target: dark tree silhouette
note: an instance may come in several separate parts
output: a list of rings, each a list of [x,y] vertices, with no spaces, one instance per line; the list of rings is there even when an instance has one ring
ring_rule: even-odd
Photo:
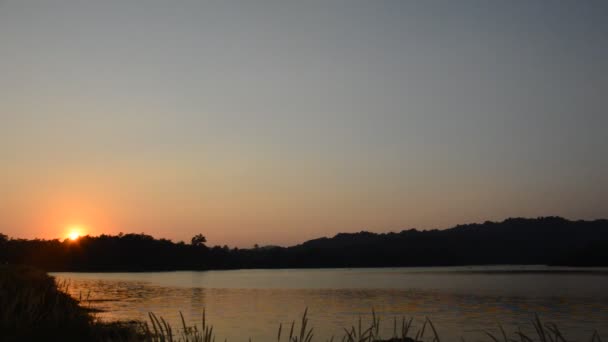
[[[196,246],[204,246],[207,241],[205,236],[201,234],[198,234],[191,238],[191,245]]]
[[[125,271],[192,270],[251,268],[366,267],[431,266],[510,264],[536,264],[586,266],[608,266],[608,220],[582,221],[570,221],[557,217],[545,217],[536,219],[513,218],[500,222],[460,225],[449,229],[420,231],[415,229],[404,230],[397,233],[378,234],[369,232],[341,233],[329,238],[314,239],[292,247],[269,246],[246,249],[231,249],[227,246],[207,247],[205,238],[201,233],[192,238],[192,244],[177,243],[143,234],[121,234],[117,236],[102,235],[97,237],[85,236],[76,241],[7,239],[5,235],[0,234],[0,262],[32,265],[47,271]]]

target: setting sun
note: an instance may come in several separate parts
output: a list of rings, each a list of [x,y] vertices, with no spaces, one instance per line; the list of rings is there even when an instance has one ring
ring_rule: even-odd
[[[83,232],[82,228],[79,226],[73,226],[68,228],[68,234],[67,236],[70,240],[75,241],[77,240],[82,236]]]

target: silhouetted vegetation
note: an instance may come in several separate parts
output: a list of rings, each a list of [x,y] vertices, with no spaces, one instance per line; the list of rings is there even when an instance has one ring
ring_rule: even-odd
[[[64,290],[66,285],[57,285],[53,278],[43,272],[27,267],[0,266],[0,341],[84,341],[137,340],[145,331],[139,322],[128,323],[105,323],[97,321],[86,308],[81,307],[78,301],[68,295]]]
[[[149,322],[115,322],[109,323],[96,320],[87,309],[65,292],[65,285],[57,284],[54,279],[43,272],[27,267],[1,266],[0,271],[0,341],[140,341],[153,342],[176,341],[210,342],[215,341],[216,335],[212,325],[207,321],[203,310],[201,325],[188,326],[182,316],[181,326],[174,328],[161,317],[149,312]],[[412,318],[395,319],[388,323],[393,329],[390,339],[380,335],[380,318],[372,312],[372,320],[370,324],[364,324],[360,318],[357,325],[345,330],[340,342],[411,342],[424,341],[441,342],[440,336],[431,320],[426,318],[421,325],[414,326]],[[564,336],[557,326],[551,323],[544,323],[536,316],[532,323],[535,330],[535,335],[519,330],[509,336],[499,324],[501,336],[496,336],[488,331],[479,333],[486,341],[565,342]],[[288,326],[279,325],[276,341],[303,342],[311,342],[316,340],[313,327],[308,324],[307,309],[298,323],[294,321]],[[590,342],[602,342],[596,331],[590,338]]]
[[[54,279],[43,272],[27,267],[1,266],[0,271],[0,341],[139,341],[154,342],[175,341],[210,342],[215,341],[216,335],[212,325],[207,322],[204,310],[200,327],[187,325],[183,317],[181,326],[173,327],[161,317],[149,312],[149,322],[117,322],[109,323],[96,320],[87,309],[65,292],[65,285],[57,285]],[[372,310],[372,319],[370,324],[364,324],[360,318],[355,327],[345,328],[340,342],[411,342],[424,341],[441,342],[440,336],[431,320],[427,318],[421,324],[413,325],[413,319],[395,319],[387,323],[393,330],[390,340],[380,334],[380,319]],[[564,336],[557,326],[551,323],[544,323],[536,316],[532,323],[535,330],[535,335],[519,330],[509,336],[499,324],[501,336],[496,336],[488,331],[480,333],[480,337],[485,337],[485,341],[566,342]],[[302,342],[316,341],[314,330],[309,324],[306,309],[301,319],[284,327],[281,323],[278,328],[277,341]],[[596,331],[590,338],[590,342],[602,342]]]
[[[412,229],[394,233],[379,234],[368,232],[338,234],[334,237],[311,240],[292,247],[281,247],[271,246],[248,249],[229,248],[225,246],[208,247],[204,236],[199,234],[192,238],[191,244],[175,243],[166,239],[156,239],[146,234],[121,234],[116,236],[102,235],[97,237],[85,236],[76,241],[8,239],[5,235],[0,235],[0,261],[12,264],[27,264],[49,271],[137,271],[160,270],[195,270],[249,268],[371,267],[483,265],[496,264],[537,264],[583,266],[608,266],[608,220],[582,221],[570,221],[556,216],[534,219],[515,218],[500,222],[460,225],[449,229],[421,231]]]

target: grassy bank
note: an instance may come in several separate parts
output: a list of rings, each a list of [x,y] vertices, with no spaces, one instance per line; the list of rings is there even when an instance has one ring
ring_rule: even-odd
[[[29,267],[5,266],[0,266],[0,341],[121,341],[138,340],[141,336],[137,323],[103,323],[96,320],[89,310],[80,305],[78,301],[69,296],[66,292],[62,291],[62,286],[57,284],[54,279],[45,273]]]
[[[204,311],[200,326],[188,326],[183,318],[180,326],[173,327],[162,318],[150,313],[148,322],[120,322],[108,323],[97,320],[94,314],[78,301],[66,294],[66,284],[57,284],[54,278],[45,273],[29,267],[0,266],[0,341],[139,341],[162,342],[168,341],[199,342],[215,342],[215,333],[212,326],[207,322]],[[414,329],[412,318],[382,322],[384,327],[387,323],[394,331],[388,340],[379,335],[381,320],[374,314],[371,323],[365,324],[360,320],[356,325],[345,329],[343,335],[331,340],[346,342],[412,342],[419,341],[440,342],[441,338],[438,334],[433,323],[427,318]],[[491,342],[566,342],[567,340],[556,325],[549,323],[542,323],[538,317],[533,322],[536,334],[525,334],[520,331],[507,333],[500,326],[500,334],[496,336],[486,332],[480,334],[480,340]],[[314,329],[309,325],[306,310],[301,319],[287,326],[279,325],[275,341],[300,342],[309,342],[316,341]],[[600,337],[596,332],[587,340],[593,342],[602,342]]]

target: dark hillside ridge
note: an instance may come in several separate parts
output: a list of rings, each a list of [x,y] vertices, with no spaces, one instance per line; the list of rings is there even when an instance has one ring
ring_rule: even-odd
[[[539,264],[573,266],[608,266],[608,220],[571,221],[558,217],[542,217],[537,219],[512,218],[499,222],[459,225],[450,229],[422,231],[411,229],[395,233],[378,234],[369,232],[341,233],[331,238],[314,239],[292,247],[262,247],[251,249],[230,249],[225,246],[208,247],[203,244],[176,243],[165,239],[156,239],[146,234],[130,234],[115,236],[83,237],[77,242],[50,240],[16,240],[0,235],[0,262],[15,264],[27,264],[51,271],[137,271],[260,268],[374,267],[485,265],[515,264],[528,265]]]
[[[591,266],[608,265],[608,220],[582,221],[569,221],[559,217],[546,217],[535,219],[514,218],[499,222],[486,222],[482,224],[459,225],[450,229],[421,231],[413,229],[394,233],[378,234],[363,232],[351,234],[341,233],[332,238],[323,238],[308,241],[292,248],[306,255],[302,260],[309,260],[317,255],[318,263],[322,260],[340,260],[344,266],[440,266],[463,265],[504,264],[545,264],[554,265]],[[358,256],[356,265],[348,261],[348,256]],[[349,251],[346,258],[342,258],[344,251]]]

